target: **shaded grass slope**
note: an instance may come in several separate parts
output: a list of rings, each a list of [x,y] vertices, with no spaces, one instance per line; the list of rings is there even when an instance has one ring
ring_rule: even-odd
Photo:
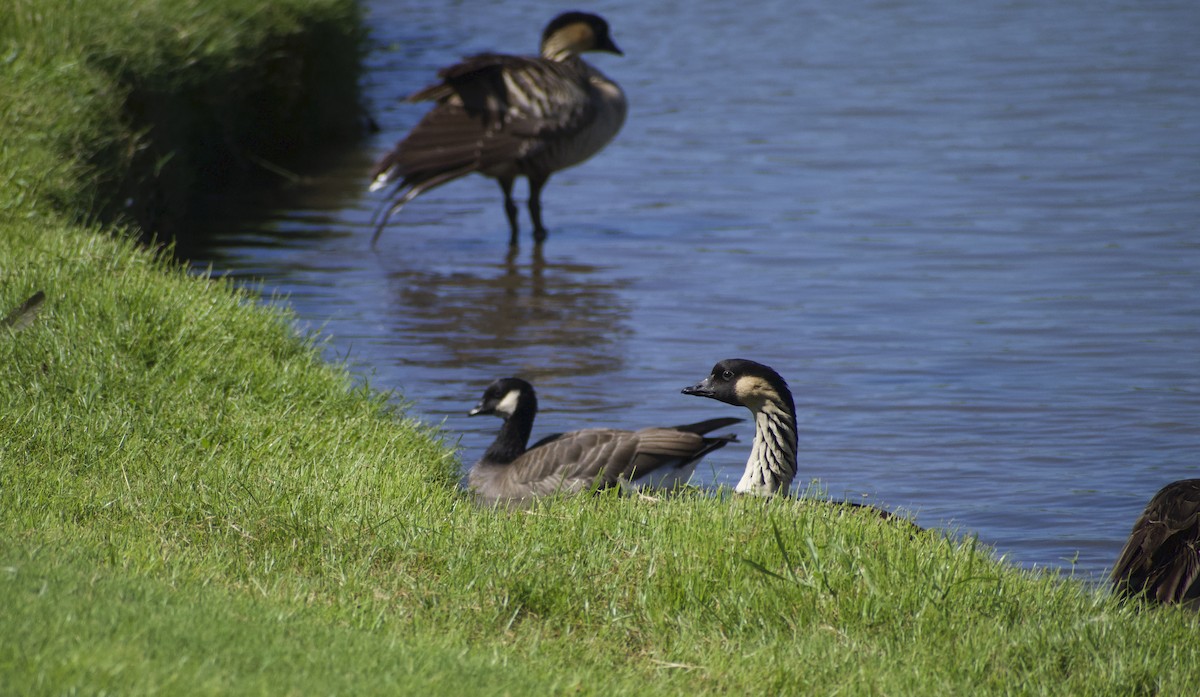
[[[165,238],[184,230],[198,193],[226,188],[303,157],[306,152],[352,133],[360,126],[357,78],[364,41],[359,10],[354,0],[281,0],[272,2],[224,0],[5,0],[0,20],[0,129],[5,133],[0,176],[0,210],[28,214],[47,205],[78,220],[125,221]]]
[[[143,74],[178,75],[197,65],[242,79],[221,46],[272,42],[248,29],[301,5],[344,12],[345,2],[228,2],[42,3],[110,27],[157,37],[140,60],[97,59],[77,49],[86,40],[19,0],[17,21],[0,13],[11,71],[0,70],[5,164],[0,187],[0,318],[40,289],[47,299],[31,321],[0,327],[0,691],[5,694],[1065,694],[1199,694],[1200,662],[1195,614],[1124,606],[1075,581],[1012,569],[976,546],[821,504],[683,495],[657,499],[599,496],[547,502],[521,514],[476,509],[456,490],[458,459],[434,429],[407,420],[395,400],[362,386],[344,367],[323,362],[312,340],[296,335],[286,312],[223,280],[198,277],[106,228],[75,227],[66,220],[94,219],[138,169],[137,148],[174,152],[169,126],[123,135],[126,99]],[[223,122],[226,104],[217,102],[198,121]],[[162,179],[172,189],[191,175]],[[52,36],[71,39],[56,52]]]

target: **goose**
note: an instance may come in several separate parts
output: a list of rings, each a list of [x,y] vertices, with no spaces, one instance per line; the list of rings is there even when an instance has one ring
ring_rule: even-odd
[[[1168,484],[1154,495],[1136,522],[1112,572],[1111,579],[1115,593],[1123,597],[1144,596],[1150,600],[1165,604],[1184,604],[1193,609],[1200,609],[1200,479],[1185,479]]]
[[[526,448],[538,406],[536,395],[531,384],[519,378],[510,377],[497,380],[487,387],[478,405],[468,412],[469,416],[492,414],[504,419],[496,439],[468,474],[468,487],[480,504],[527,505],[538,497],[572,493],[620,485],[657,474],[666,468],[678,474],[689,472],[702,457],[736,439],[735,435],[705,437],[706,433],[743,421],[736,418],[723,418],[672,427],[643,429],[632,431],[609,428],[592,428],[551,435]]]
[[[712,398],[733,405],[746,407],[754,415],[755,433],[751,454],[742,477],[735,489],[738,493],[765,496],[787,491],[797,472],[797,431],[794,400],[786,382],[776,371],[760,363],[744,359],[727,359],[716,364],[708,377],[696,385],[683,388],[682,394]]]
[[[372,248],[391,216],[420,194],[476,171],[497,180],[502,190],[512,246],[518,245],[518,208],[511,195],[515,178],[525,176],[529,182],[529,207],[535,242],[540,244],[548,235],[541,218],[541,191],[552,173],[583,162],[598,152],[617,134],[625,119],[627,104],[622,88],[579,57],[582,52],[600,51],[623,55],[610,36],[607,22],[595,14],[569,11],[554,18],[544,29],[538,58],[488,53],[476,55],[439,71],[440,82],[408,96],[408,101],[435,101],[435,105],[398,145],[378,161],[372,172],[371,192],[396,182],[392,204],[375,229]]]
[[[767,497],[786,494],[797,472],[797,427],[794,400],[786,381],[773,369],[755,361],[743,359],[727,359],[717,363],[701,383],[681,389],[683,394],[710,398],[733,405],[746,407],[754,416],[755,434],[751,452],[741,479],[735,488],[736,493]],[[834,504],[870,510],[887,519],[903,521],[919,532],[920,527],[887,511],[865,504],[847,501],[830,501]]]

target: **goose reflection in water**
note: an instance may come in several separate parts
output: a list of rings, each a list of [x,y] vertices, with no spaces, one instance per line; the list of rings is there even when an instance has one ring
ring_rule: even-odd
[[[391,270],[387,273],[389,333],[397,343],[413,347],[404,354],[404,363],[434,368],[499,367],[523,368],[536,376],[603,374],[622,364],[624,339],[629,336],[630,307],[620,292],[626,284],[601,267],[573,262],[548,262],[538,249],[525,264],[512,251],[499,263],[442,272],[417,265]],[[519,356],[520,364],[510,362]]]

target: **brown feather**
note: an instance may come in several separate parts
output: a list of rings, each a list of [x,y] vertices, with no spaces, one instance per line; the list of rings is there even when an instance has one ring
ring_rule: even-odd
[[[1122,596],[1141,596],[1165,604],[1189,603],[1200,606],[1200,585],[1197,581],[1200,574],[1200,479],[1187,479],[1169,484],[1156,493],[1136,522],[1112,572],[1113,589]]]
[[[667,428],[650,428],[634,431],[605,428],[595,428],[565,433],[534,447],[507,464],[494,464],[484,460],[474,465],[468,477],[468,483],[481,503],[527,503],[535,498],[556,494],[570,494],[593,489],[615,486],[624,481],[630,481],[664,467],[683,467],[737,439],[732,435],[709,437],[697,432]],[[741,420],[737,419],[714,419],[706,423],[717,429]]]
[[[378,224],[372,245],[391,215],[421,193],[475,172],[497,179],[505,195],[505,208],[510,224],[510,244],[517,243],[517,208],[510,195],[514,179],[522,175],[530,180],[529,210],[538,242],[547,235],[540,219],[540,191],[552,173],[582,162],[600,150],[618,132],[625,118],[626,101],[619,87],[576,55],[583,50],[619,52],[608,36],[607,25],[599,16],[568,12],[549,24],[540,57],[527,57],[487,53],[475,55],[439,71],[440,82],[408,96],[409,101],[434,101],[434,106],[396,147],[380,159],[371,172],[372,190],[395,183],[391,208]]]

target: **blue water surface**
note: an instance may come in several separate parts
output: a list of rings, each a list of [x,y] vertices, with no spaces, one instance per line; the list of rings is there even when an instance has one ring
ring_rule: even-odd
[[[521,250],[511,256],[498,186],[477,176],[426,194],[399,214],[372,252],[370,217],[381,198],[365,193],[370,163],[412,127],[428,107],[398,101],[462,55],[487,50],[534,53],[543,24],[563,8],[540,1],[430,3],[369,2],[373,49],[363,87],[382,133],[344,152],[287,196],[259,202],[256,215],[217,222],[214,245],[191,253],[195,263],[286,295],[305,327],[330,336],[329,356],[348,360],[376,387],[398,390],[416,417],[441,425],[469,464],[493,438],[497,421],[464,416],[491,379],[515,373],[536,383],[543,408],[533,435],[588,426],[642,427],[737,414],[727,406],[678,394],[720,359],[739,355],[773,365],[789,380],[797,397],[802,448],[799,485],[906,510],[921,523],[975,534],[1019,565],[1064,568],[1095,580],[1109,568],[1141,506],[1167,481],[1200,474],[1200,261],[1200,4],[1193,1],[945,2],[934,1],[607,3],[600,7],[626,57],[597,53],[588,59],[624,86],[632,106],[625,129],[599,157],[553,177],[542,198],[550,238],[540,256],[531,249],[527,218]],[[740,427],[743,443],[715,453],[699,470],[705,484],[735,484],[748,452],[752,426]]]

